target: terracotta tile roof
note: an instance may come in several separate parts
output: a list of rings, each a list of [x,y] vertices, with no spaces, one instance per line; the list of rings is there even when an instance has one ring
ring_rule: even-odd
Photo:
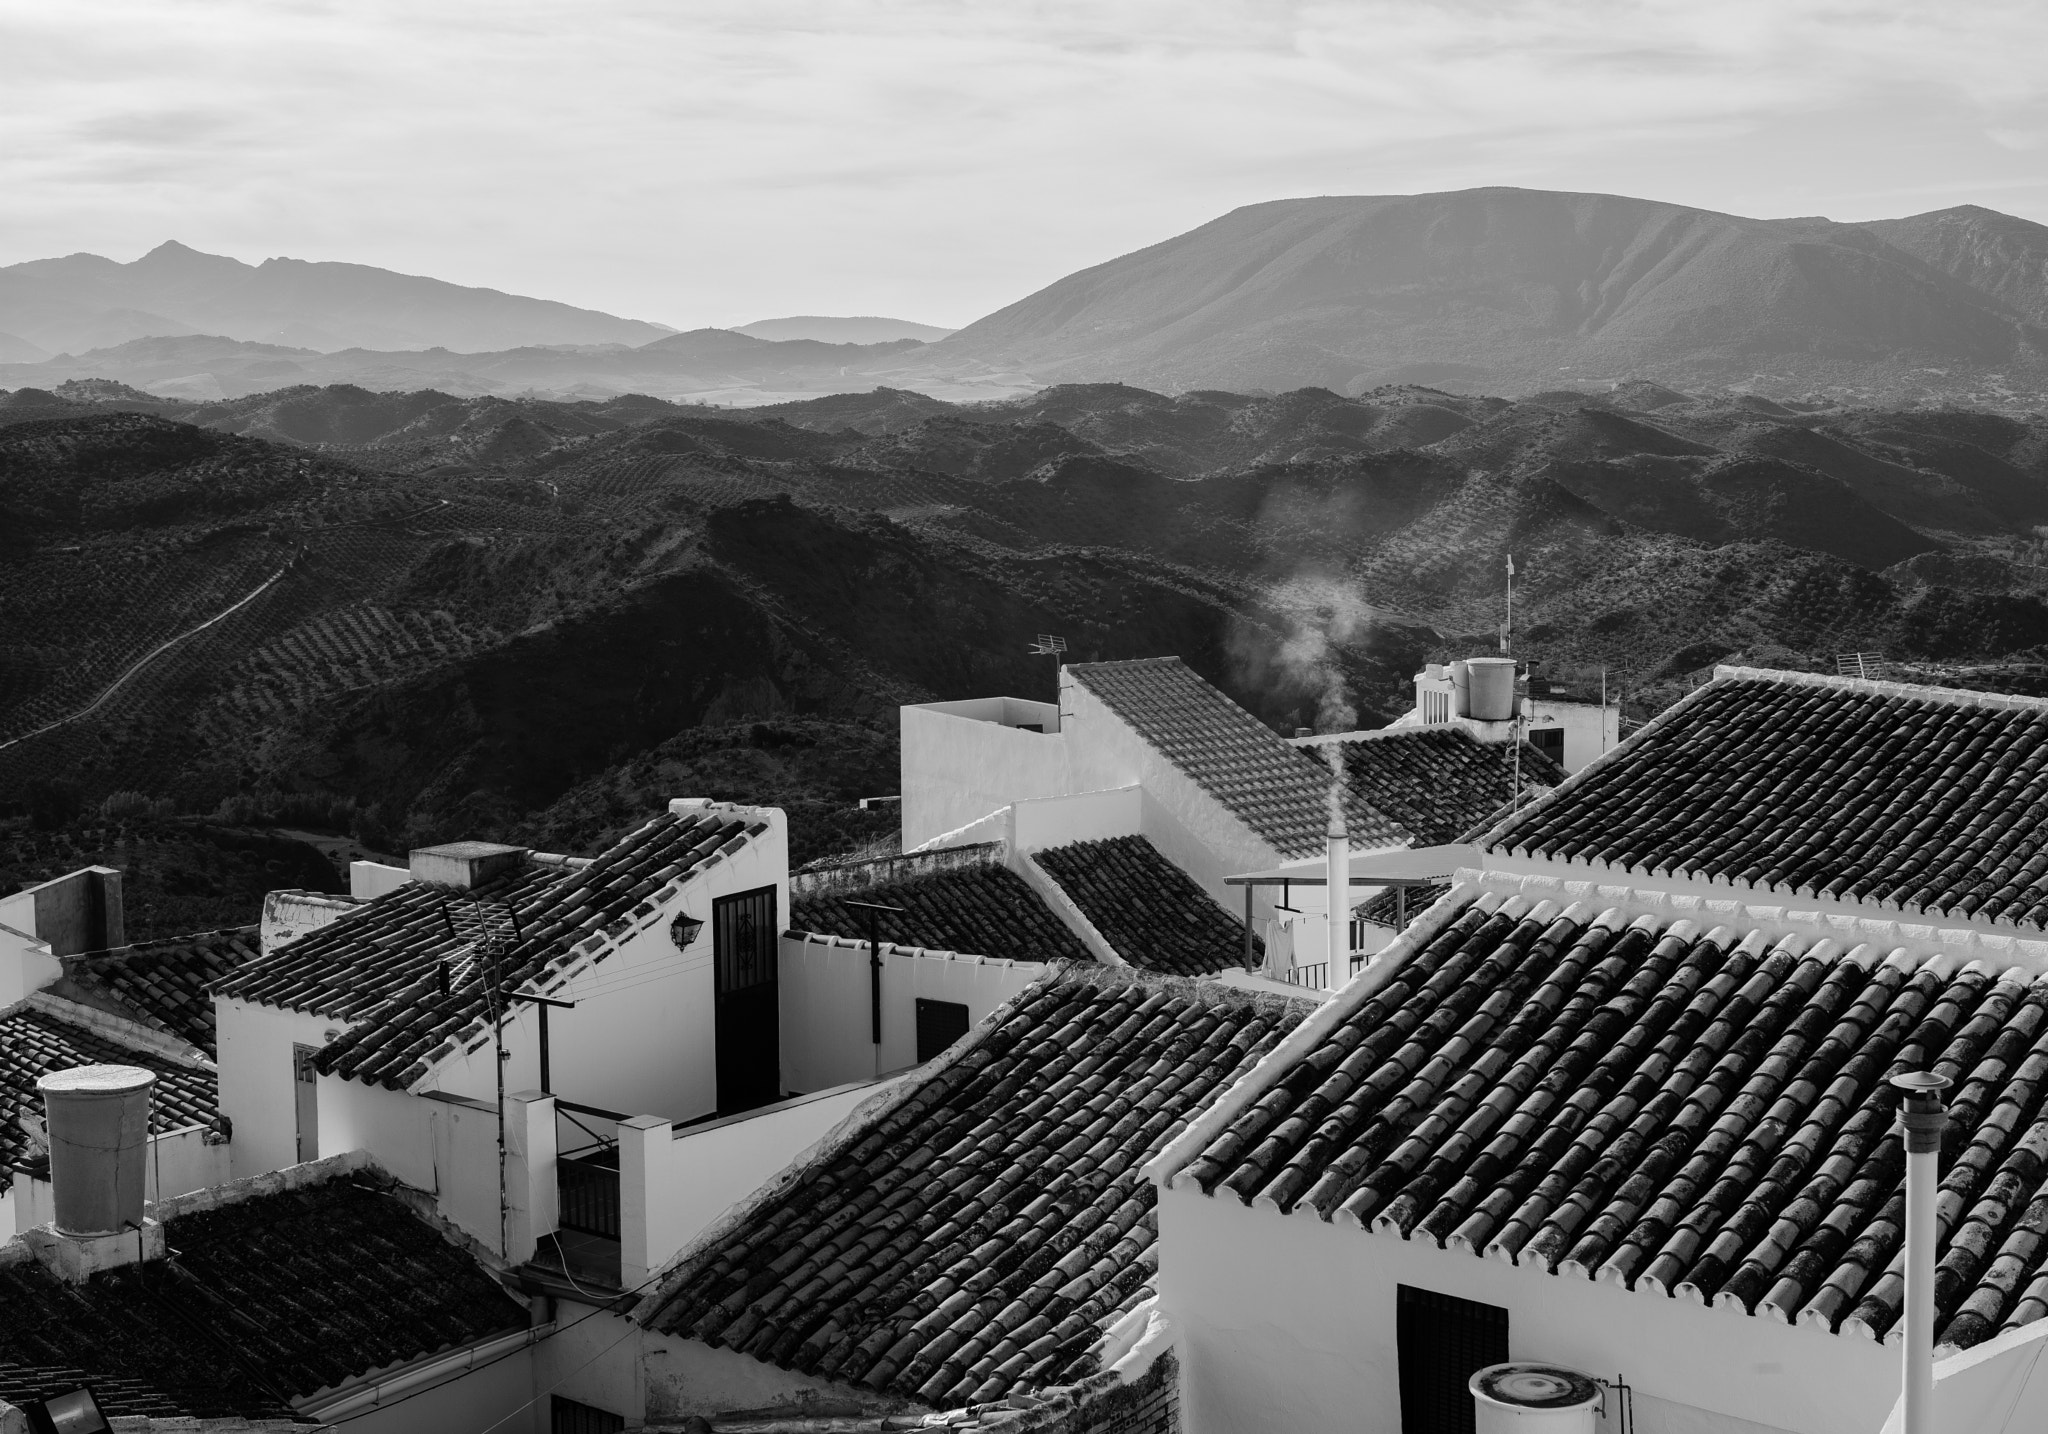
[[[602,953],[601,937],[621,934],[653,912],[674,885],[714,856],[736,850],[766,828],[715,808],[658,816],[581,868],[532,860],[465,893],[420,881],[404,885],[240,970],[218,985],[217,994],[329,1016],[351,1023],[351,1029],[321,1053],[322,1070],[402,1090],[426,1074],[433,1063],[487,1036],[490,1000],[485,962],[468,959],[471,934],[444,914],[452,901],[459,910],[471,900],[516,911],[522,936],[499,960],[498,998],[521,987],[540,987],[582,958]],[[444,960],[452,961],[452,991],[443,996],[439,978]]]
[[[1326,831],[1326,797],[1332,780],[1328,766],[1286,741],[1175,657],[1073,664],[1064,670],[1133,728],[1142,738],[1276,849],[1287,856],[1319,851]]]
[[[1138,732],[1140,736],[1284,856],[1318,853],[1325,839],[1331,769],[1321,748],[1334,745],[1342,752],[1345,775],[1344,804],[1349,839],[1355,848],[1438,844],[1454,840],[1496,815],[1510,798],[1512,749],[1483,743],[1458,727],[1399,727],[1308,747],[1285,740],[1174,657],[1072,665],[1065,670]],[[1562,769],[1524,744],[1522,773],[1524,792],[1563,781]]]
[[[1574,1278],[1590,1278],[1851,1334],[1882,1339],[1900,1317],[1903,1159],[1889,1074],[1929,1067],[1953,1078],[1937,1294],[1939,1339],[1963,1347],[2048,1314],[2048,978],[1819,943],[1615,916],[1485,893],[1373,986],[1356,985],[1330,1031],[1173,1178],[1206,1191]]]
[[[1599,863],[1643,872],[1713,878],[1770,890],[2035,927],[2048,923],[2048,701],[1734,668],[1722,673],[1572,780],[1567,788],[1499,825],[1484,841],[1490,849]]]
[[[43,1074],[84,1065],[117,1064],[143,1067],[157,1072],[151,1127],[156,1133],[211,1122],[218,1109],[217,1075],[212,1071],[179,1064],[154,1051],[138,1051],[95,1029],[69,1021],[36,1004],[20,1004],[0,1014],[0,1189],[31,1151],[30,1135],[21,1123],[24,1115],[41,1125],[44,1103],[35,1083]]]
[[[291,1418],[290,1403],[378,1368],[527,1326],[529,1313],[484,1268],[391,1194],[362,1183],[359,1175],[172,1216],[165,1231],[172,1254],[143,1266],[104,1272],[75,1287],[59,1283],[31,1258],[0,1262],[0,1386],[76,1370],[96,1385],[108,1414],[169,1414],[200,1418]]]
[[[126,946],[109,951],[86,953],[64,959],[65,978],[86,992],[118,1006],[136,1020],[184,1040],[210,1057],[217,1055],[212,984],[260,956],[260,929],[254,925]]]
[[[843,879],[830,888],[792,892],[790,930],[867,939],[869,912],[846,906],[848,899],[902,907],[903,913],[874,912],[880,939],[895,944],[1025,961],[1093,960],[1091,953],[1029,885],[1012,871],[992,862],[898,875],[900,858],[871,863],[876,880]]]
[[[1068,1382],[1092,1370],[1104,1326],[1151,1294],[1156,1256],[1155,1192],[1139,1169],[1191,1113],[1253,1063],[1313,1004],[1254,997],[1206,982],[1185,982],[1078,964],[1036,982],[882,1110],[744,1213],[714,1241],[682,1257],[640,1317],[661,1332],[741,1351],[780,1367],[940,1405],[1000,1399],[1013,1390]]]
[[[1516,777],[1513,745],[1483,743],[1460,726],[1401,726],[1332,743],[1343,755],[1349,811],[1370,809],[1410,845],[1427,846],[1451,843],[1494,818],[1510,801]],[[1521,747],[1520,780],[1523,797],[1562,784],[1567,774],[1551,759],[1525,743]],[[1352,836],[1354,846],[1366,845],[1369,832]]]
[[[1244,964],[1244,926],[1140,834],[1079,843],[1033,852],[1032,859],[1047,872],[1124,960],[1143,969],[1187,976],[1205,975]],[[1254,935],[1254,958],[1262,958],[1264,944]]]

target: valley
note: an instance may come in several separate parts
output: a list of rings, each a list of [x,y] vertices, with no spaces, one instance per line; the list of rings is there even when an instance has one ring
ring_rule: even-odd
[[[1384,723],[1404,709],[1416,665],[1494,645],[1509,554],[1516,560],[1515,649],[1553,682],[1618,689],[1641,721],[1721,659],[1832,669],[1839,653],[1877,653],[1927,674],[1987,664],[1972,682],[2028,684],[2048,642],[2040,534],[2048,525],[2048,422],[1974,411],[1777,404],[1751,395],[1695,397],[1644,381],[1598,395],[1552,391],[1519,401],[1395,385],[1354,397],[1308,388],[1270,397],[1070,384],[999,404],[960,405],[892,389],[724,413],[642,397],[577,403],[303,386],[222,403],[180,403],[101,383],[0,395],[0,526],[8,535],[0,676],[0,798],[18,817],[146,804],[164,820],[217,819],[225,804],[250,822],[346,832],[379,851],[470,835],[578,851],[606,839],[659,792],[688,789],[790,807],[799,861],[886,841],[892,820],[858,801],[896,791],[895,706],[907,702],[1052,689],[1035,634],[1063,634],[1073,661],[1176,653],[1274,726]]]

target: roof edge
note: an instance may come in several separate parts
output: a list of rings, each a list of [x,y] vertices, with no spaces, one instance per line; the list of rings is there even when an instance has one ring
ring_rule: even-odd
[[[1692,690],[1575,773],[1567,774],[1566,779],[1532,802],[1495,821],[1483,831],[1471,835],[1474,843],[1483,851],[1498,851],[1497,838],[1509,826],[1542,811],[1566,797],[1607,767],[1648,734],[1666,724],[1712,689],[1721,679],[1724,672],[1732,674],[1755,671],[1775,676],[1766,669],[1717,669],[1715,679]]]
[[[2048,698],[1989,692],[1968,689],[1780,669],[1716,665],[1713,681],[1734,680],[1772,681],[1782,685],[1821,687],[1951,705],[2048,713]]]
[[[39,989],[2,1015],[34,1010],[132,1049],[138,1054],[153,1055],[186,1068],[218,1076],[218,1066],[196,1047],[169,1032]]]
[[[1191,1162],[1251,1104],[1276,1084],[1286,1071],[1312,1051],[1375,993],[1406,961],[1447,927],[1484,889],[1474,881],[1460,882],[1418,917],[1333,997],[1323,1002],[1268,1052],[1257,1065],[1199,1114],[1140,1170],[1142,1175],[1161,1188],[1169,1187],[1181,1169]]]

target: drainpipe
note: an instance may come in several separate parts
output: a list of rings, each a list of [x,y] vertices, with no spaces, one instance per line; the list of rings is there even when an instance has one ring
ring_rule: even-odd
[[[1890,1083],[1904,1094],[1899,1114],[1907,1151],[1906,1230],[1904,1311],[1905,1327],[1902,1379],[1904,1399],[1904,1434],[1934,1434],[1932,1366],[1936,1253],[1935,1205],[1941,1137],[1949,1122],[1940,1095],[1951,1082],[1945,1077],[1926,1071],[1900,1073]]]

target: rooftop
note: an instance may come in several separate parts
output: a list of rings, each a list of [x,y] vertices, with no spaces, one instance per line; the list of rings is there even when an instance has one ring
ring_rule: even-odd
[[[1319,746],[1334,746],[1342,753],[1349,806],[1372,809],[1414,846],[1433,846],[1455,842],[1503,810],[1516,792],[1515,746],[1482,742],[1460,726],[1398,726],[1371,733],[1352,734]],[[1550,758],[1525,743],[1520,748],[1519,777],[1523,798],[1562,783],[1568,774]]]
[[[84,1065],[108,1064],[144,1067],[157,1073],[152,1102],[151,1129],[155,1134],[212,1122],[217,1112],[217,1077],[214,1071],[173,1059],[163,1052],[139,1049],[124,1042],[111,1029],[87,1023],[92,1013],[51,998],[38,996],[0,1012],[0,1189],[4,1189],[14,1170],[41,1153],[41,1141],[32,1138],[24,1117],[41,1125],[44,1102],[36,1083],[43,1074]],[[67,1019],[67,1008],[77,1015]]]
[[[1326,798],[1332,779],[1328,767],[1288,742],[1175,657],[1070,664],[1064,670],[1127,723],[1153,747],[1282,854],[1301,855],[1320,849],[1327,825]]]
[[[1343,753],[1345,817],[1353,848],[1448,843],[1493,817],[1512,798],[1514,749],[1506,744],[1485,744],[1460,727],[1400,726],[1302,745],[1284,739],[1175,657],[1071,665],[1065,670],[1140,734],[1152,746],[1284,856],[1299,857],[1321,851],[1327,829],[1331,768],[1319,749],[1333,746]],[[1565,773],[1526,743],[1520,751],[1523,794],[1562,782]]]
[[[88,1380],[107,1414],[264,1419],[293,1418],[292,1403],[377,1369],[528,1326],[528,1311],[478,1262],[400,1199],[388,1177],[361,1170],[284,1190],[252,1181],[166,1204],[168,1256],[95,1275],[78,1287],[59,1282],[18,1242],[0,1248],[0,1397],[37,1397]]]
[[[1717,879],[1791,894],[2038,928],[2048,927],[2048,751],[2048,701],[1797,673],[1721,667],[1712,682],[1696,690],[1556,793],[1501,823],[1484,840],[1495,851],[1604,864],[1656,875]]]
[[[1883,1339],[1900,1317],[1904,1163],[1888,1075],[1930,1068],[1953,1079],[1939,1255],[1937,1339],[1965,1347],[2048,1314],[2048,1205],[2039,1196],[2048,1123],[2048,977],[1836,944],[1610,914],[1464,889],[1436,923],[1421,923],[1327,1008],[1329,1027],[1245,1104],[1177,1175],[1173,1183],[1457,1252],[1855,1336]]]
[[[745,844],[767,828],[727,807],[664,812],[583,866],[524,857],[511,869],[466,892],[417,880],[397,888],[234,973],[216,988],[219,995],[329,1016],[351,1023],[351,1029],[322,1052],[323,1070],[396,1089],[407,1089],[438,1061],[485,1037],[491,995],[483,961],[465,961],[475,934],[461,913],[470,901],[516,913],[520,934],[498,961],[497,997],[525,987],[543,987],[584,961],[603,959],[605,938],[628,931],[698,867]],[[439,977],[444,960],[451,963],[452,990],[443,996]]]
[[[1141,835],[1073,843],[1032,853],[1032,858],[1062,889],[1115,951],[1131,965],[1153,971],[1186,976],[1206,975],[1244,964],[1244,927]],[[1254,935],[1253,952],[1261,955],[1264,944]]]
[[[215,1018],[210,987],[217,981],[260,956],[259,928],[248,926],[130,945],[105,952],[90,952],[64,959],[65,978],[83,998],[115,1007],[130,1018],[181,1039],[212,1058],[216,1055]]]
[[[993,859],[1000,849],[993,845],[937,854],[947,863],[902,856],[845,865],[820,874],[827,881],[793,883],[789,927],[795,931],[867,939],[871,915],[880,940],[900,945],[1033,962],[1064,959],[1093,960],[1087,948],[1023,879]],[[871,912],[847,905],[848,900],[903,907],[902,912]]]
[[[1104,1329],[1153,1293],[1156,1194],[1140,1168],[1184,1119],[1253,1064],[1314,1004],[1247,995],[1209,982],[1176,981],[1078,964],[1045,976],[866,1118],[673,1265],[637,1316],[656,1330],[747,1353],[787,1369],[943,1406],[1000,1399],[1012,1390],[1065,1383],[1094,1371]]]

